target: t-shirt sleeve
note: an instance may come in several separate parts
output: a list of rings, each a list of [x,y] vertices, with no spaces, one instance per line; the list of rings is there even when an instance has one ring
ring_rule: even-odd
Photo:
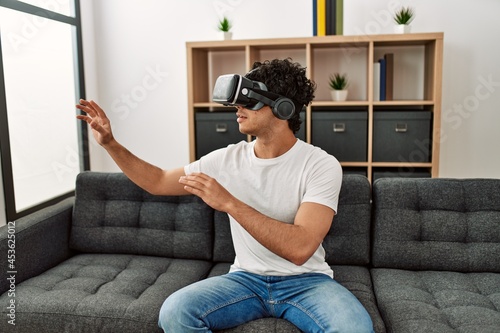
[[[306,191],[302,200],[302,202],[312,202],[324,205],[333,209],[337,214],[339,195],[342,183],[342,178],[343,174],[340,164],[335,157],[329,155],[319,161],[312,170],[307,180],[307,184]]]
[[[220,163],[222,160],[225,153],[225,148],[222,148],[211,152],[197,160],[189,164],[184,167],[185,174],[188,175],[192,173],[202,173],[206,174],[211,177],[216,178],[219,172],[220,168]]]

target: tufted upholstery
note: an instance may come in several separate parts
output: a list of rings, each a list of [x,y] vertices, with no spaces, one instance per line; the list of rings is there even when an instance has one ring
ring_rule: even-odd
[[[70,246],[74,249],[83,252],[106,253],[120,253],[165,256],[171,258],[212,259],[213,210],[197,197],[193,196],[152,196],[134,184],[122,173],[86,173],[78,174],[76,188],[76,199],[71,232]]]
[[[214,217],[214,227],[215,231],[214,240],[214,246],[213,261],[216,262],[230,263],[234,262],[235,257],[235,253],[231,235],[231,231],[229,219],[227,214],[215,210]]]
[[[161,332],[157,325],[158,317],[158,310],[165,299],[176,290],[205,277],[211,266],[210,262],[205,261],[162,258],[158,257],[112,254],[82,254],[73,257],[40,275],[22,283],[16,289],[16,298],[19,303],[17,307],[17,322],[24,332],[81,332],[83,326],[92,325],[92,332]],[[0,304],[4,304],[8,294],[3,294]],[[46,320],[48,315],[52,320]]]
[[[374,221],[373,264],[376,268],[371,270],[375,293],[380,311],[389,332],[402,333],[424,332],[455,333],[459,332],[486,333],[500,332],[500,180],[474,179],[455,180],[447,179],[379,179],[372,184],[375,207]]]
[[[500,332],[500,273],[466,273],[439,271],[411,271],[380,268],[372,270],[374,285],[379,307],[389,332],[410,333],[414,332],[431,333],[455,333],[459,332],[482,333],[493,333]]]
[[[326,252],[326,260],[331,265],[340,265],[344,264],[353,265],[367,265],[370,261],[370,237],[371,215],[371,188],[367,178],[363,176],[354,174],[349,174],[344,176],[339,199],[338,213],[334,218],[331,229],[323,242],[323,246]]]
[[[375,219],[373,266],[380,267],[424,270],[448,270],[466,272],[500,272],[500,180],[476,179],[396,179],[384,178],[374,182],[373,191],[375,206]]]

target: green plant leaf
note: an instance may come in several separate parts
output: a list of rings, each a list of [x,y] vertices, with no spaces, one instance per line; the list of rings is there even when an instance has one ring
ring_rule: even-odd
[[[406,25],[410,24],[413,20],[415,16],[415,14],[414,10],[410,7],[401,7],[394,15],[394,19],[397,24],[402,24]]]
[[[330,88],[334,90],[344,90],[348,85],[348,79],[347,74],[334,73],[333,75],[330,75],[329,84]]]
[[[229,31],[232,27],[232,25],[228,18],[226,17],[222,17],[224,18],[219,21],[218,29],[223,32],[229,32]]]

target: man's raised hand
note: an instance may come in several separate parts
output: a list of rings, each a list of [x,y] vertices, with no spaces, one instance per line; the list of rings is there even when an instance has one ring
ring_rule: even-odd
[[[80,104],[77,104],[76,107],[86,113],[83,115],[77,115],[77,118],[84,121],[88,123],[92,130],[95,139],[100,145],[105,146],[111,142],[114,138],[111,129],[110,122],[105,113],[97,103],[93,101],[88,101],[80,98]]]

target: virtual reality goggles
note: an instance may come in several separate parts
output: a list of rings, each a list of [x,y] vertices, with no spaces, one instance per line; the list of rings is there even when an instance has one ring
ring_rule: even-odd
[[[250,110],[258,110],[265,105],[270,106],[275,116],[280,119],[287,120],[291,118],[297,110],[300,112],[302,106],[288,98],[268,91],[264,83],[251,80],[243,76],[236,74],[225,74],[217,78],[213,92],[213,101],[228,106],[241,106]]]

